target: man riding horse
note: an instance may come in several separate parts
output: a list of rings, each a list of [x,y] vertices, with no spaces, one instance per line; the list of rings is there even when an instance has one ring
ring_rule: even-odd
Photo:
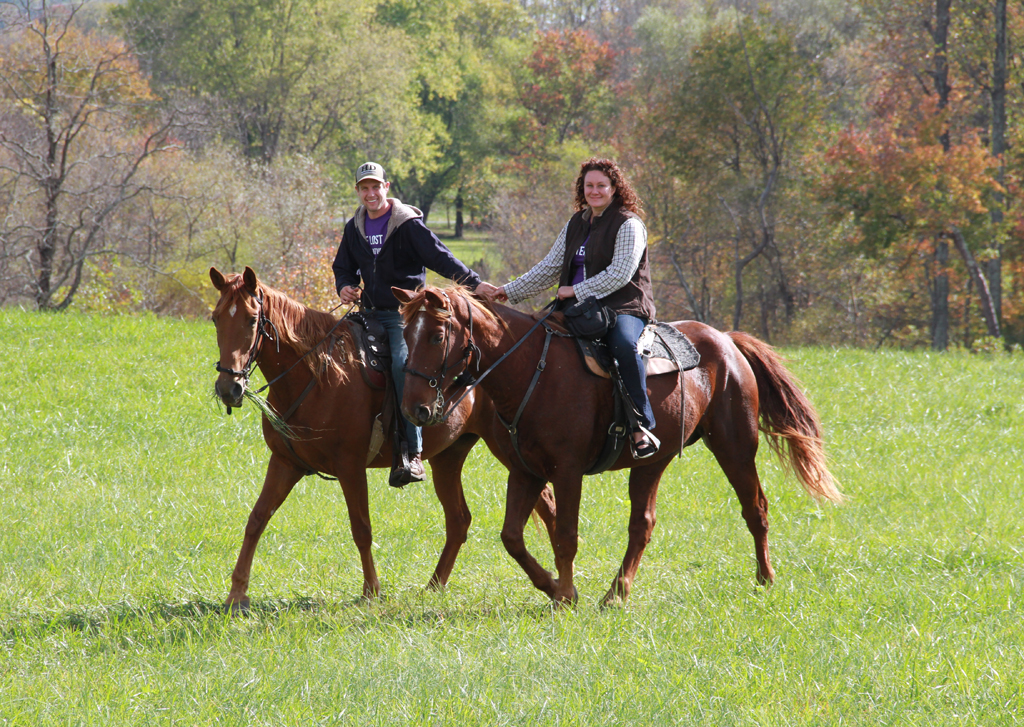
[[[336,288],[343,305],[360,299],[364,314],[370,314],[382,323],[388,335],[391,353],[391,369],[398,400],[402,399],[404,384],[403,368],[407,355],[402,318],[398,312],[399,303],[391,291],[392,286],[413,289],[424,286],[426,267],[485,296],[493,295],[497,288],[485,282],[457,258],[424,224],[422,211],[387,195],[390,188],[383,166],[368,161],[356,169],[355,188],[361,204],[345,228],[333,265]],[[408,456],[400,458],[388,482],[396,486],[425,480],[425,472],[422,460],[422,431],[403,417]],[[364,289],[358,288],[361,277]]]

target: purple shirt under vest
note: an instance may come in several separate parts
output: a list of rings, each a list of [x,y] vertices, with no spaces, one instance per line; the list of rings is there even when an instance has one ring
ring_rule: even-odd
[[[586,245],[589,239],[589,234],[584,240],[577,250],[570,264],[570,280],[569,284],[573,286],[582,282],[585,278],[585,255]]]
[[[371,219],[367,214],[364,221],[366,238],[371,248],[374,255],[378,254],[384,243],[388,223],[390,219],[393,207],[389,206],[388,211],[376,219]]]

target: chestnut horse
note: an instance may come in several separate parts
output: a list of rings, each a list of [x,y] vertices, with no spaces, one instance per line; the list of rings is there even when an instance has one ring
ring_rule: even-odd
[[[479,367],[486,370],[478,385],[492,398],[497,413],[510,423],[520,411],[517,432],[521,456],[515,452],[509,431],[503,431],[498,447],[510,465],[505,518],[501,535],[504,546],[537,587],[557,603],[573,603],[577,597],[573,576],[583,475],[597,460],[613,417],[611,381],[586,373],[573,339],[552,332],[548,321],[494,369],[489,368],[536,326],[537,318],[500,305],[484,305],[458,287],[396,292],[403,304],[409,355],[403,409],[411,420],[424,425],[442,420],[451,379],[465,368],[445,357],[447,351],[479,350]],[[662,448],[654,457],[637,461],[626,446],[612,469],[630,468],[629,489],[631,508],[625,557],[601,606],[625,603],[639,564],[654,529],[656,496],[662,474],[684,441],[687,446],[701,439],[709,447],[736,492],[755,547],[757,583],[770,584],[774,579],[767,539],[768,507],[755,464],[759,427],[784,465],[794,470],[809,495],[840,503],[842,498],[827,467],[818,415],[771,347],[753,337],[736,331],[726,334],[695,321],[671,324],[687,335],[701,356],[700,365],[685,375],[685,430],[681,430],[679,375],[674,373],[647,378]],[[556,509],[552,544],[556,554],[557,580],[525,548],[523,533],[526,519],[547,481],[553,484]],[[537,382],[524,409],[523,405],[532,381]]]
[[[315,470],[338,478],[347,504],[352,534],[361,559],[364,598],[379,594],[380,586],[371,551],[372,537],[368,503],[366,467],[390,467],[392,443],[386,442],[376,457],[367,465],[373,421],[382,408],[383,392],[369,388],[359,372],[348,321],[340,323],[333,315],[308,308],[260,281],[248,266],[243,273],[226,276],[213,267],[209,275],[220,296],[213,313],[220,355],[214,392],[227,407],[241,406],[249,373],[256,364],[271,384],[267,400],[275,412],[284,413],[300,401],[286,423],[298,436],[290,441],[275,430],[265,415],[262,421],[264,439],[271,453],[262,489],[248,519],[225,610],[248,608],[248,587],[254,551],[268,522],[301,478]],[[471,517],[463,492],[461,473],[466,456],[480,437],[493,441],[500,427],[494,419],[492,403],[486,394],[476,392],[467,398],[444,426],[424,431],[424,458],[430,462],[434,489],[445,513],[446,542],[427,587],[441,587],[447,582],[462,544],[466,541]],[[550,496],[539,499],[536,510],[549,529],[553,526]]]

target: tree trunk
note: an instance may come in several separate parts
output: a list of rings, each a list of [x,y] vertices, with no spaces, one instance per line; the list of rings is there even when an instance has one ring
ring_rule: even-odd
[[[420,209],[423,215],[422,222],[426,225],[435,196],[431,195],[428,197],[424,196],[420,201]]]
[[[936,242],[934,257],[935,269],[934,286],[932,292],[932,349],[936,351],[944,351],[948,348],[949,336],[949,313],[948,306],[949,284],[947,267],[949,256],[948,243],[944,237],[940,237]]]
[[[938,107],[940,111],[947,107],[951,90],[948,80],[949,69],[947,55],[951,0],[936,0],[935,26],[932,35],[935,49],[933,58],[934,66],[932,73],[936,92],[939,99]],[[948,128],[943,130],[940,138],[944,151],[949,152],[951,143]]]
[[[669,245],[669,257],[677,278],[684,291],[687,296],[695,320],[706,324],[707,319],[702,305],[698,303],[687,281],[683,270],[678,258],[678,254],[674,246]]]
[[[999,323],[995,314],[993,303],[988,286],[970,250],[962,233],[958,228],[954,227],[952,233],[955,244],[969,272],[970,277],[978,289],[980,308],[988,330],[988,335],[995,337],[1000,337]]]
[[[996,0],[994,13],[996,46],[993,66],[992,103],[992,154],[1000,160],[996,178],[999,183],[1003,185],[1005,178],[1005,162],[1002,156],[1006,150],[1006,109],[1007,51],[1007,13],[1006,0]],[[996,323],[1001,329],[1002,317],[1002,305],[1001,266],[1002,246],[998,243],[1000,228],[1003,221],[1005,200],[1001,191],[994,194],[990,215],[996,235],[995,256],[986,262],[986,275]]]
[[[932,350],[943,351],[947,349],[949,340],[949,315],[948,298],[949,294],[948,261],[949,256],[948,243],[943,235],[936,241],[935,256],[936,275],[932,295],[933,320],[932,325]],[[951,88],[948,81],[949,72],[947,55],[951,0],[936,0],[935,23],[932,33],[934,49],[932,77],[939,102],[937,107],[941,111],[947,107]],[[944,151],[948,153],[952,147],[948,128],[944,128],[939,138]]]
[[[742,317],[743,301],[743,279],[742,274],[745,263],[743,259],[740,255],[740,232],[738,228],[737,229],[734,245],[735,263],[734,272],[735,278],[736,298],[734,310],[733,325],[733,330],[740,330],[740,322]]]
[[[767,295],[765,286],[762,281],[759,286],[759,294],[760,312],[762,335],[764,341],[769,344],[772,343],[770,331],[770,314]]]
[[[963,332],[962,339],[964,348],[970,350],[972,340],[971,331],[971,302],[973,295],[973,291],[974,277],[969,277],[964,303],[962,320],[963,328]]]
[[[462,239],[463,237],[464,220],[463,213],[464,200],[461,187],[460,187],[455,198],[455,220],[454,239]]]
[[[63,166],[59,158],[60,132],[58,128],[59,106],[57,102],[59,80],[58,75],[57,56],[47,51],[47,79],[45,91],[44,120],[46,131],[46,175],[41,181],[45,209],[44,226],[37,248],[39,263],[35,294],[37,311],[52,307],[52,281],[54,261],[57,251],[59,215],[59,201],[62,183],[61,176]]]

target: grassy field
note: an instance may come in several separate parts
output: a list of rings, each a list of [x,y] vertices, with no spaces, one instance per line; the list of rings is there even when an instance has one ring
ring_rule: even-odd
[[[578,609],[553,612],[500,546],[504,473],[481,446],[472,454],[465,479],[475,523],[446,593],[423,591],[442,541],[442,516],[428,484],[393,491],[379,470],[370,479],[375,551],[386,596],[373,604],[357,600],[361,578],[338,485],[307,477],[275,516],[255,555],[250,616],[231,619],[219,613],[248,513],[261,484],[267,456],[251,406],[227,416],[211,399],[216,347],[210,322],[33,314],[0,309],[0,494],[0,725],[468,725],[1003,725],[1024,721],[1021,603],[1024,565],[1020,496],[1024,486],[1024,358],[797,349],[784,352],[822,414],[835,471],[849,500],[843,507],[817,506],[763,453],[761,468],[771,506],[771,541],[778,582],[770,591],[754,587],[752,545],[731,490],[707,451],[698,444],[671,466],[662,484],[658,524],[627,609],[600,612],[596,606],[622,557],[628,506],[625,475],[609,474],[587,480],[582,509]],[[528,542],[550,564],[550,554],[531,527]]]

